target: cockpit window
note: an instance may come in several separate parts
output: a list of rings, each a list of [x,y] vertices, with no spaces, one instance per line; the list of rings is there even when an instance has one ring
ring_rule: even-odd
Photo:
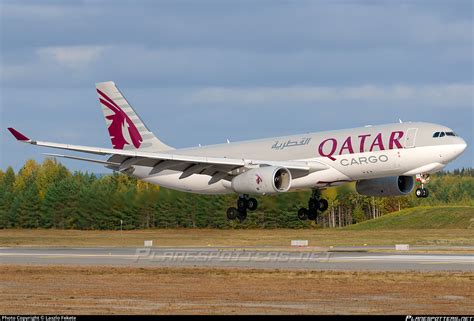
[[[432,137],[434,138],[438,138],[447,136],[451,136],[453,137],[458,136],[453,132],[435,132]]]

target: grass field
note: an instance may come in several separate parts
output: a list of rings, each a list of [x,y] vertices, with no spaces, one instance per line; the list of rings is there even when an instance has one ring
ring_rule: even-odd
[[[461,246],[474,245],[473,229],[433,229],[415,230],[411,229],[401,230],[328,230],[294,230],[288,229],[266,230],[224,230],[202,229],[161,229],[157,230],[143,230],[122,232],[118,231],[88,231],[66,230],[0,230],[0,247],[24,246],[63,247],[130,247],[143,246],[144,240],[153,240],[153,246],[235,246],[289,246],[292,239],[300,239],[308,240],[310,246],[349,246],[406,244],[417,245],[438,245],[442,246],[455,245]]]
[[[473,287],[474,273],[449,272],[432,272],[426,273],[404,272],[287,271],[269,270],[158,268],[73,267],[69,266],[20,266],[0,265],[0,283],[2,287],[0,294],[0,314],[195,314],[256,314],[260,313],[275,314],[447,314],[474,314],[474,292]]]
[[[348,229],[355,230],[395,229],[463,229],[470,228],[474,229],[474,207],[463,206],[451,207],[422,207],[406,209],[401,211],[385,215],[379,218],[367,221],[348,227]]]
[[[291,240],[298,239],[308,240],[310,246],[338,246],[391,245],[403,243],[414,245],[439,245],[443,246],[454,245],[474,245],[474,207],[439,207],[410,209],[387,215],[381,218],[340,229],[230,229],[226,230],[210,229],[156,229],[124,231],[90,231],[68,230],[16,230],[12,229],[0,230],[0,247],[24,246],[91,247],[134,247],[143,245],[144,240],[153,240],[153,246],[290,246]]]

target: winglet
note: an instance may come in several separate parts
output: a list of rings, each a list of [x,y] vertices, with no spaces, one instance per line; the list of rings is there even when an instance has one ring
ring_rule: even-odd
[[[30,141],[30,139],[24,135],[13,128],[8,128],[8,129],[15,138],[20,141]]]

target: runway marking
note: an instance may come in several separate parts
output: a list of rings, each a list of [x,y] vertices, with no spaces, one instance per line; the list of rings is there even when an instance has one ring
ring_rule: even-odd
[[[61,254],[39,253],[33,253],[29,254],[23,253],[0,253],[0,256],[20,256],[27,257],[31,256],[52,257],[104,257],[136,257],[136,255],[132,255],[110,254],[111,255],[103,254]]]
[[[44,259],[63,258],[115,258],[132,259],[138,261],[177,262],[195,261],[198,262],[224,262],[235,261],[258,262],[297,262],[334,263],[365,262],[398,263],[440,264],[474,264],[474,257],[466,256],[449,256],[419,255],[392,255],[357,257],[353,256],[345,257],[332,257],[328,256],[316,257],[277,257],[273,256],[265,257],[251,257],[252,253],[247,252],[241,257],[223,256],[223,257],[208,255],[189,253],[181,255],[175,253],[184,254],[181,252],[174,252],[167,254],[153,254],[149,256],[141,256],[138,254],[82,254],[43,253],[0,253],[0,256],[7,257],[36,257]],[[228,252],[231,254],[242,254],[242,252]]]

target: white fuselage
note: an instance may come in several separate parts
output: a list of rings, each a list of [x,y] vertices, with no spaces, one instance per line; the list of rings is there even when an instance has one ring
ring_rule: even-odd
[[[459,136],[432,137],[435,132],[453,132],[448,128],[441,125],[426,123],[399,123],[377,126],[372,126],[343,130],[320,132],[208,146],[175,150],[174,154],[214,157],[284,161],[303,161],[310,165],[314,163],[327,165],[327,169],[314,172],[302,177],[292,179],[291,190],[315,188],[322,188],[352,181],[400,175],[409,176],[426,173],[427,174],[439,171],[463,152],[466,147],[465,141]],[[166,170],[154,175],[149,175],[151,168],[143,166],[135,166],[133,176],[151,183],[177,190],[203,194],[214,194],[233,193],[230,181],[224,179],[209,185],[210,175],[194,175],[181,179],[181,171]]]

